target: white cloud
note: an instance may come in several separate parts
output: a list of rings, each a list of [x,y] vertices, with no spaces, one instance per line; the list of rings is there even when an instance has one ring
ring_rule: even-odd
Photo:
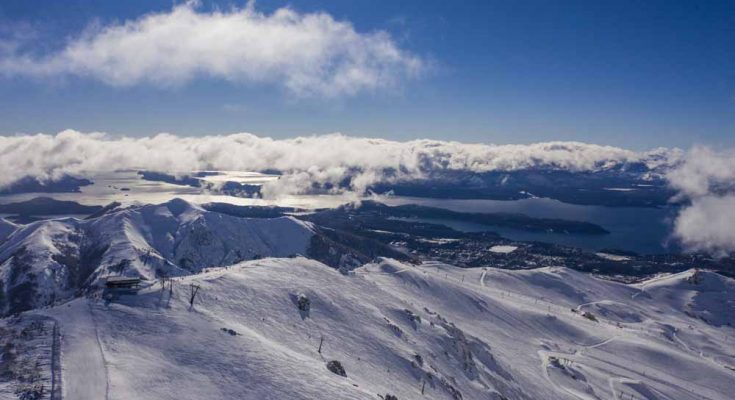
[[[729,150],[715,151],[706,147],[696,146],[686,154],[685,161],[679,167],[671,171],[667,176],[672,186],[680,191],[679,198],[691,204],[682,209],[675,222],[674,235],[690,250],[705,251],[720,255],[729,254],[735,252],[735,184],[735,153]]]
[[[677,217],[674,234],[691,250],[708,252],[718,255],[725,255],[735,251],[735,205],[735,195],[726,195],[722,196],[704,196],[693,199],[691,205],[683,209]]]
[[[400,48],[388,33],[381,31],[366,33],[357,32],[349,22],[337,21],[327,13],[300,13],[284,7],[268,15],[257,11],[251,3],[245,8],[226,11],[200,12],[193,3],[175,6],[168,12],[149,14],[134,20],[92,28],[78,37],[67,42],[64,48],[56,53],[41,57],[6,49],[4,56],[0,56],[0,74],[39,77],[65,76],[69,75],[93,78],[115,86],[127,86],[147,83],[162,86],[181,85],[203,75],[240,83],[263,83],[281,85],[297,95],[337,96],[392,87],[405,78],[415,76],[425,69],[426,61]]]
[[[667,175],[673,186],[682,192],[686,197],[696,197],[709,194],[719,188],[725,190],[735,184],[735,152],[730,150],[715,151],[707,147],[701,146],[694,146],[685,157],[686,162]]]
[[[337,134],[278,140],[245,133],[219,136],[182,137],[166,134],[140,138],[114,137],[99,133],[87,134],[69,130],[53,135],[40,134],[0,137],[0,185],[6,185],[26,175],[52,179],[65,174],[93,177],[94,173],[122,169],[147,169],[177,173],[209,169],[251,171],[277,169],[285,172],[285,177],[265,187],[268,195],[306,192],[314,182],[337,184],[349,176],[355,192],[363,192],[371,184],[388,178],[385,173],[388,168],[398,172],[398,178],[423,176],[426,172],[439,169],[465,170],[479,172],[498,170],[514,170],[540,166],[577,171],[599,170],[618,163],[641,161],[656,164],[663,158],[670,158],[679,153],[660,149],[647,153],[638,153],[618,148],[573,142],[555,142],[524,145],[491,145],[425,140],[402,142],[379,139],[355,138]]]

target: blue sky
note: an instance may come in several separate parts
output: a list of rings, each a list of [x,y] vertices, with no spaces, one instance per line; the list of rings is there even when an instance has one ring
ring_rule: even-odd
[[[49,62],[53,73],[0,71],[0,134],[56,132],[66,128],[139,136],[162,132],[196,135],[245,131],[279,138],[331,132],[396,139],[429,138],[491,143],[524,143],[554,140],[574,140],[642,149],[660,146],[688,147],[696,143],[723,146],[735,146],[735,2],[619,1],[404,1],[332,0],[287,2],[259,0],[254,10],[267,15],[286,5],[302,16],[322,11],[338,22],[348,22],[362,38],[382,30],[403,56],[421,61],[420,73],[405,73],[405,63],[389,63],[379,71],[391,75],[390,81],[347,93],[325,94],[321,88],[304,96],[273,77],[224,79],[215,73],[198,74],[170,86],[145,77],[119,85],[98,77],[106,72],[80,72]],[[172,1],[52,1],[4,0],[0,5],[0,59],[49,59],[87,32],[140,19],[143,14],[172,13]],[[206,15],[214,10],[229,13],[232,6],[244,8],[244,3],[203,1],[193,12]]]

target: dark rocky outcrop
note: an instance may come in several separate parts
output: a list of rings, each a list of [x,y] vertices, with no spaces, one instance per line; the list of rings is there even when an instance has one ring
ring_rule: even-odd
[[[334,360],[327,362],[326,366],[328,370],[337,375],[339,375],[345,377],[347,376],[344,368],[340,362],[335,360]]]

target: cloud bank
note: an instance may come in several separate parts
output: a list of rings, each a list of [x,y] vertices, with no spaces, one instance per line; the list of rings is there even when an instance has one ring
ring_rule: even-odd
[[[336,96],[393,87],[404,79],[417,76],[427,67],[424,60],[400,48],[393,38],[384,31],[360,33],[348,22],[338,21],[326,13],[299,13],[288,8],[281,8],[270,14],[258,13],[251,2],[244,8],[225,11],[199,12],[193,2],[173,7],[169,12],[148,14],[134,20],[90,28],[79,37],[69,40],[59,52],[39,57],[18,50],[19,46],[5,46],[4,54],[0,52],[0,72],[6,75],[38,77],[73,76],[93,78],[113,86],[148,84],[163,86],[180,85],[202,76],[217,78],[239,83],[262,83],[280,85],[296,95]]]
[[[362,195],[370,185],[383,181],[422,178],[436,170],[455,170],[479,172],[522,170],[532,168],[549,168],[579,172],[599,171],[629,163],[645,163],[650,169],[669,170],[666,176],[672,186],[687,203],[675,220],[673,234],[687,249],[723,255],[735,252],[735,166],[735,153],[714,151],[704,147],[696,147],[685,154],[677,150],[657,149],[647,152],[636,152],[620,148],[573,142],[554,142],[518,145],[468,144],[448,141],[418,140],[403,142],[380,139],[350,137],[339,134],[302,137],[280,140],[244,133],[198,137],[183,137],[167,134],[138,138],[113,136],[102,133],[85,133],[67,130],[54,135],[47,134],[0,136],[0,188],[27,175],[52,180],[66,174],[93,178],[96,174],[124,169],[142,169],[181,174],[197,170],[224,170],[257,171],[276,169],[283,172],[281,179],[265,184],[262,195],[272,198],[289,194],[308,193],[314,185],[339,187],[346,179],[351,183],[349,190]]]
[[[283,178],[266,188],[266,194],[273,196],[306,192],[314,184],[337,184],[350,177],[353,191],[364,192],[370,184],[387,179],[419,178],[432,171],[446,169],[480,172],[546,167],[575,171],[596,171],[627,162],[647,162],[651,168],[672,158],[672,152],[664,149],[640,153],[614,147],[571,142],[554,142],[525,145],[489,145],[427,140],[400,142],[380,139],[358,138],[336,134],[279,140],[245,133],[198,137],[180,137],[169,134],[138,138],[109,136],[103,133],[84,133],[68,130],[53,135],[44,134],[9,136],[0,136],[0,185],[6,185],[26,175],[52,180],[66,174],[92,177],[95,173],[125,169],[145,169],[175,173],[197,170],[227,170],[256,171],[275,169],[285,172]]]
[[[722,256],[735,253],[735,151],[715,151],[706,147],[697,146],[690,150],[681,165],[670,172],[667,176],[672,186],[680,191],[680,197],[691,203],[679,213],[674,225],[674,234],[689,250],[704,251]]]

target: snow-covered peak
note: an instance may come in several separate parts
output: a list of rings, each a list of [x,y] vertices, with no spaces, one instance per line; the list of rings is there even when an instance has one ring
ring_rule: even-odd
[[[642,301],[656,303],[669,312],[680,312],[690,316],[698,318],[717,326],[735,326],[735,280],[723,276],[712,272],[703,270],[693,269],[679,273],[666,275],[648,280],[636,285],[640,292],[635,296]]]
[[[165,203],[158,205],[147,205],[142,207],[141,212],[146,213],[151,212],[163,216],[169,216],[175,218],[181,222],[187,222],[198,217],[207,212],[198,205],[189,202],[180,198],[174,198]]]
[[[707,270],[689,269],[689,270],[671,274],[667,274],[646,280],[636,285],[638,287],[646,290],[650,292],[656,290],[689,290],[701,292],[716,291],[722,291],[731,289],[727,286],[732,285],[732,280],[716,273]]]

